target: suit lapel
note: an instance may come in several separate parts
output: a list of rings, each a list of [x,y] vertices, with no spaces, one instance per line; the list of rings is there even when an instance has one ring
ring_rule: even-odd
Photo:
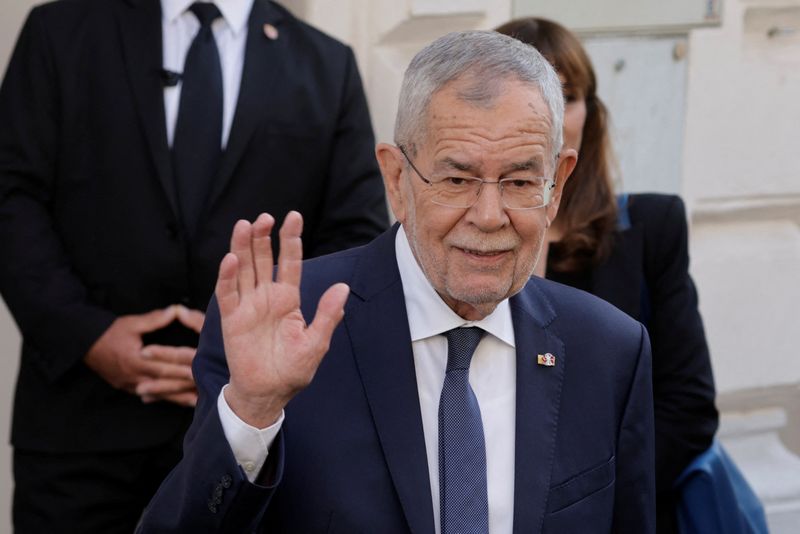
[[[517,356],[514,514],[514,534],[540,530],[544,516],[554,458],[561,388],[568,359],[564,343],[547,327],[556,315],[546,298],[532,281],[525,290],[511,299],[511,305]],[[548,352],[556,356],[556,364],[552,368],[537,364],[537,355]]]
[[[352,341],[353,349],[373,418],[390,473],[411,532],[433,534],[434,527],[429,475],[410,336],[402,286],[395,258],[394,239],[397,229],[396,225],[393,231],[387,232],[370,245],[358,265],[351,289],[352,293],[345,315],[345,325]]]
[[[116,16],[122,42],[124,58],[139,117],[155,167],[157,176],[168,199],[174,213],[178,213],[176,193],[173,184],[169,150],[166,134],[166,123],[163,99],[163,90],[160,74],[163,62],[161,16],[159,0],[128,0],[117,2]]]
[[[255,130],[263,118],[263,111],[268,105],[271,96],[271,88],[277,79],[284,79],[285,61],[289,37],[279,30],[284,14],[270,5],[269,0],[255,0],[249,19],[242,76],[236,108],[227,146],[220,165],[220,169],[205,206],[211,207],[221,194],[230,180]],[[268,23],[279,29],[277,39],[266,38],[263,26]]]
[[[592,293],[614,305],[632,317],[639,318],[641,311],[643,280],[644,234],[641,224],[634,224],[633,226],[617,234],[611,256],[605,262],[594,269],[591,282]]]

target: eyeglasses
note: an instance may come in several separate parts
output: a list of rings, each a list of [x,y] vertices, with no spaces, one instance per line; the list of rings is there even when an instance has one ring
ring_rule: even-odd
[[[487,181],[481,178],[457,176],[435,176],[429,179],[420,172],[409,157],[402,145],[397,146],[412,168],[422,181],[427,184],[433,193],[432,202],[438,205],[455,208],[470,208],[477,202],[484,184],[490,184],[498,186],[502,202],[505,208],[513,210],[528,210],[540,208],[546,206],[550,203],[555,185],[554,180],[541,177],[524,177],[504,178],[497,181]]]

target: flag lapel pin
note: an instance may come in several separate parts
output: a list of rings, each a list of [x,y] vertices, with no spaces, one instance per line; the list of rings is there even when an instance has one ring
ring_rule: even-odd
[[[548,367],[554,367],[556,363],[556,358],[553,354],[549,353],[543,354],[537,354],[537,364]]]

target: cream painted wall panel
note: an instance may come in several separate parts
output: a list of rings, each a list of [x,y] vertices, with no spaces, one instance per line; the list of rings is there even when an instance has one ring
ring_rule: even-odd
[[[428,15],[446,15],[470,12],[482,13],[485,12],[487,2],[484,0],[411,0],[411,12],[413,16]]]
[[[598,79],[598,93],[609,110],[613,145],[618,161],[621,178],[620,189],[628,192],[649,191],[679,193],[682,188],[682,161],[686,90],[686,61],[681,52],[686,48],[686,35],[676,36],[631,36],[617,37],[601,36],[584,38],[584,45],[591,58]]]
[[[721,28],[695,30],[690,35],[684,170],[685,192],[692,198],[723,198],[800,193],[800,157],[798,153],[798,125],[800,121],[800,26],[792,26],[793,20],[785,17],[787,7],[800,11],[800,1],[780,2],[729,0],[725,2],[724,24]],[[794,30],[771,38],[766,35],[772,25],[765,24],[765,10],[776,10],[775,26]],[[761,17],[746,16],[749,9],[759,9]]]
[[[694,224],[691,238],[692,270],[698,286],[701,310],[705,323],[718,391],[724,393],[737,390],[800,382],[800,360],[797,356],[800,345],[800,324],[796,310],[800,297],[800,228],[795,221],[789,219],[777,220],[706,223]]]
[[[513,11],[516,16],[540,16],[556,20],[574,29],[597,31],[629,32],[634,31],[648,33],[678,30],[682,31],[690,27],[717,23],[719,19],[719,6],[722,0],[674,0],[667,2],[660,0],[575,0],[565,1],[543,0],[513,0]]]

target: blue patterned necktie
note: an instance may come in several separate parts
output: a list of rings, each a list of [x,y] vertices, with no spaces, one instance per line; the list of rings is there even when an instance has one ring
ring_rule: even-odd
[[[474,352],[484,333],[479,327],[450,329],[446,334],[448,341],[448,363],[439,406],[439,459],[441,534],[488,534],[488,504],[485,442],[480,410],[474,393],[468,381],[470,363]]]

